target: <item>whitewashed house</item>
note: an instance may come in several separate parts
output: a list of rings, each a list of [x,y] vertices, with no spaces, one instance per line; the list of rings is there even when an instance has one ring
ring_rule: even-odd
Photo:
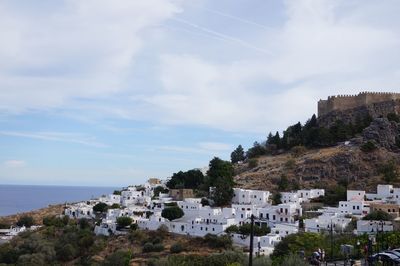
[[[339,231],[343,231],[346,227],[351,221],[351,218],[346,218],[342,215],[337,214],[339,213],[325,213],[315,218],[309,219],[305,219],[304,222],[305,231],[307,232],[311,232],[318,233],[324,231],[330,231],[332,227],[333,232]]]
[[[86,204],[86,202],[80,202],[75,204],[67,206],[64,211],[64,214],[70,218],[77,219],[83,219],[81,218],[90,219],[95,218],[95,215],[93,211],[93,206],[91,205]]]
[[[302,214],[302,209],[300,205],[295,203],[284,203],[277,205],[273,205],[260,208],[258,208],[258,217],[274,224],[279,223],[295,223],[295,222]]]
[[[325,195],[325,190],[323,189],[303,189],[297,191],[298,197],[303,199],[303,201],[308,201],[311,199],[320,197]]]
[[[263,205],[267,204],[269,199],[270,193],[269,191],[251,190],[247,189],[235,188],[232,190],[234,191],[234,195],[232,199],[232,203],[235,204],[248,204],[259,205]]]
[[[384,221],[364,220],[358,220],[357,223],[357,234],[361,235],[362,234],[366,233],[367,234],[375,234],[378,232],[389,232],[393,231],[393,225],[392,221]]]

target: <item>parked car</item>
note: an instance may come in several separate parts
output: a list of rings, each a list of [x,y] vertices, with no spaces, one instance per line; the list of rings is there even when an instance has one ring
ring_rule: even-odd
[[[400,258],[393,254],[385,252],[381,252],[373,255],[370,258],[370,262],[374,262],[381,261],[383,262],[383,265],[392,266],[396,265],[400,265]]]
[[[389,250],[385,251],[385,253],[389,253],[394,255],[398,257],[399,259],[400,257],[400,251],[392,250]]]

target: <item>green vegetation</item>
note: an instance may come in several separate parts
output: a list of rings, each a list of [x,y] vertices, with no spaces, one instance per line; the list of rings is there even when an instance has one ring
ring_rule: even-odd
[[[157,197],[158,197],[160,193],[168,193],[169,191],[168,189],[161,186],[157,186],[154,190],[154,196]]]
[[[113,195],[121,195],[121,191],[119,190],[114,190],[113,193]]]
[[[289,187],[289,182],[288,178],[284,175],[282,175],[279,180],[278,183],[278,190],[281,191],[286,191]]]
[[[370,141],[367,141],[367,142],[363,144],[360,148],[362,151],[366,153],[371,152],[377,149],[377,147],[374,142]]]
[[[34,221],[33,217],[29,216],[25,216],[27,215],[20,217],[17,222],[16,224],[21,227],[22,226],[26,226],[24,227],[30,228],[33,224],[34,226]]]
[[[325,196],[317,198],[311,200],[311,202],[319,202],[325,204],[323,205],[332,206],[337,206],[338,202],[346,200],[347,194],[347,186],[344,185],[346,184],[339,184],[335,186],[329,186],[329,187],[325,189]]]
[[[118,217],[116,220],[118,228],[124,228],[130,226],[132,223],[132,218],[124,216],[120,216],[122,217]]]
[[[379,210],[371,212],[369,214],[363,217],[363,220],[368,220],[385,221],[389,221],[393,220],[393,217],[392,217],[387,213],[383,211]]]
[[[132,257],[132,253],[128,250],[118,250],[106,257],[105,261],[103,263],[104,266],[128,266],[130,261]]]
[[[162,216],[163,217],[171,221],[182,217],[184,214],[183,210],[177,206],[171,206],[173,207],[168,207],[163,209],[161,214]]]
[[[116,203],[113,204],[108,208],[113,209],[117,209],[121,208],[120,204]]]
[[[68,225],[69,221],[69,217],[67,216],[59,217],[51,216],[47,216],[43,218],[43,225],[48,226],[53,226],[58,227],[60,228],[65,226]]]
[[[209,187],[215,187],[211,197],[214,202],[216,206],[222,206],[227,205],[230,203],[234,193],[233,194],[234,179],[233,181],[234,170],[232,165],[229,161],[224,161],[216,157],[214,157],[209,164],[209,169],[207,173]]]
[[[251,226],[250,223],[247,223],[240,226],[234,225],[232,225],[227,228],[226,228],[225,232],[230,234],[231,233],[236,233],[244,235],[250,235],[251,230]],[[254,224],[254,235],[257,236],[262,236],[267,234],[271,232],[270,228],[265,224],[260,225]]]
[[[393,113],[389,113],[387,116],[387,118],[389,121],[393,121],[398,123],[399,121],[400,123],[400,118],[397,114]]]
[[[258,162],[257,158],[252,158],[248,160],[248,167],[250,168],[254,168],[258,166]]]
[[[399,174],[397,166],[395,162],[393,161],[389,161],[389,162],[380,166],[379,171],[382,174],[384,181],[390,183],[398,180]]]
[[[102,202],[98,203],[94,206],[93,207],[93,211],[98,213],[102,213],[106,212],[109,206],[105,203]]]
[[[275,134],[269,133],[265,143],[254,142],[253,146],[246,151],[246,159],[256,158],[263,155],[272,154],[275,152],[280,150],[287,151],[291,150],[294,157],[297,157],[303,154],[307,148],[314,148],[327,147],[335,145],[339,142],[345,141],[353,137],[362,132],[362,130],[369,126],[372,120],[371,116],[359,117],[357,118],[355,123],[346,124],[339,120],[338,120],[328,128],[319,126],[316,116],[314,115],[303,125],[299,122],[289,127],[284,131],[282,137],[281,137],[278,131]],[[400,118],[392,116],[391,114],[390,119],[394,120]],[[231,153],[236,155],[236,150]]]
[[[195,169],[184,172],[181,171],[177,173],[174,173],[170,179],[167,183],[167,187],[171,189],[184,188],[191,189],[195,189],[199,187],[200,185],[204,183],[204,177],[203,173],[199,170],[198,169]]]
[[[233,244],[232,239],[227,235],[223,235],[219,236],[212,234],[207,234],[204,236],[204,240],[203,240],[205,244],[212,248],[218,248],[231,249]]]
[[[183,245],[180,243],[177,243],[173,244],[170,248],[170,252],[173,253],[179,253],[184,251],[185,250]]]
[[[242,161],[244,161],[246,157],[242,146],[240,144],[231,154],[231,161],[232,163],[236,163]]]

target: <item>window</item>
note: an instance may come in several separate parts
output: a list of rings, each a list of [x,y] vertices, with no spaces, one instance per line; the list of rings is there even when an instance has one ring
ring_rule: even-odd
[[[275,214],[274,216],[273,214],[273,220],[277,219],[276,218]]]
[[[263,218],[263,213],[260,213],[260,218]]]

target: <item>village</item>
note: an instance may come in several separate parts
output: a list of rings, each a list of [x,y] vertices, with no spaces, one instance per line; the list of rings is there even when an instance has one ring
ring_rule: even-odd
[[[104,213],[100,215],[102,219],[96,225],[94,230],[97,235],[125,234],[126,229],[118,225],[118,217],[129,217],[135,227],[145,230],[156,230],[162,226],[172,233],[203,237],[208,234],[220,235],[227,234],[231,236],[234,243],[240,246],[249,246],[250,236],[230,229],[239,227],[250,223],[250,218],[254,218],[255,224],[261,227],[266,226],[271,230],[264,235],[254,236],[255,254],[260,255],[268,255],[272,253],[276,244],[284,237],[301,231],[319,233],[325,232],[338,233],[348,229],[351,223],[356,222],[356,226],[352,229],[352,233],[373,235],[379,232],[393,231],[397,226],[396,220],[399,218],[400,188],[395,188],[391,185],[377,185],[377,193],[368,193],[356,190],[347,190],[347,200],[339,202],[337,207],[311,208],[313,200],[324,197],[325,193],[324,189],[305,189],[289,192],[281,192],[281,204],[272,205],[271,201],[271,193],[267,191],[234,188],[234,196],[231,202],[231,206],[217,208],[209,206],[208,198],[195,198],[191,189],[170,189],[167,194],[158,191],[167,191],[165,182],[152,178],[140,186],[130,186],[112,194],[100,197],[99,199],[82,202],[66,206],[65,215],[75,219],[98,219],[99,213],[94,210],[96,205],[101,204],[117,207],[106,209]],[[183,212],[183,216],[179,218],[170,220],[162,216],[163,210],[173,206],[180,208]],[[377,211],[384,212],[390,215],[394,220],[390,221],[374,220],[362,220],[367,214]],[[301,217],[313,217],[304,219],[300,220]]]

